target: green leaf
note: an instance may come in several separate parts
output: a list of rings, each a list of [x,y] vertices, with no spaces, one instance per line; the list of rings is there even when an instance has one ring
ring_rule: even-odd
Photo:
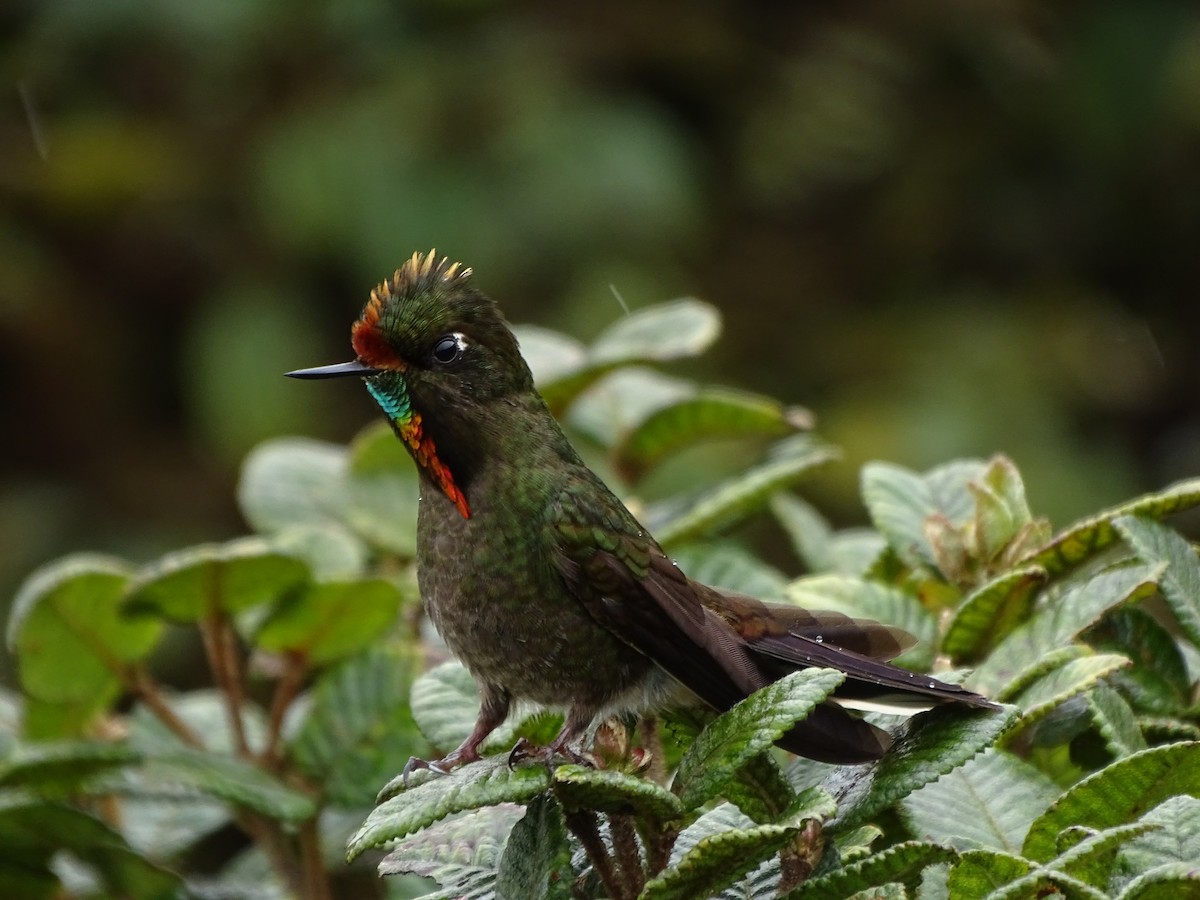
[[[1145,749],[1147,745],[1130,706],[1118,692],[1106,684],[1097,684],[1087,698],[1092,715],[1110,753],[1115,757],[1127,756]]]
[[[237,490],[238,503],[243,515],[256,532],[271,533],[303,524],[321,524],[340,519],[344,508],[344,480],[348,456],[346,448],[339,445],[298,437],[271,439],[254,448],[243,463]]]
[[[816,466],[837,458],[840,452],[810,435],[803,434],[782,440],[773,447],[767,460],[746,470],[707,491],[678,503],[657,504],[648,510],[647,524],[663,546],[701,538],[759,508],[773,493],[794,483]]]
[[[88,866],[108,895],[135,898],[164,898],[178,896],[181,886],[178,877],[160,869],[131,850],[120,835],[103,822],[72,807],[12,793],[0,799],[0,887],[5,897],[65,896],[60,889],[52,895],[43,893],[48,886],[58,886],[58,880],[49,870],[50,858],[64,850]]]
[[[502,853],[512,828],[525,812],[524,808],[516,804],[502,803],[438,822],[420,832],[402,839],[378,866],[380,875],[412,874],[432,878],[449,894],[455,898],[489,900],[495,896],[495,880]]]
[[[640,363],[656,363],[699,354],[710,345],[720,332],[720,316],[715,308],[694,299],[685,299],[639,310],[618,321],[601,335],[586,353],[576,343],[555,333],[529,326],[522,326],[519,331],[524,355],[527,345],[534,356],[530,362],[535,374],[539,391],[553,412],[558,415],[583,391],[601,378],[622,367]]]
[[[1047,654],[1070,643],[1112,609],[1153,594],[1161,569],[1136,565],[1102,571],[1081,584],[1076,584],[1042,607],[1024,623],[1013,630],[992,652],[974,673],[970,684],[987,695],[997,695],[1023,670],[1038,663]]]
[[[903,561],[910,566],[918,568],[935,566],[935,557],[926,537],[925,520],[939,511],[931,487],[927,480],[911,470],[885,462],[868,462],[861,471],[861,491],[864,503],[873,524]]]
[[[1168,863],[1146,872],[1130,882],[1126,888],[1120,895],[1119,900],[1200,900],[1200,871],[1194,862],[1185,862]]]
[[[236,741],[231,726],[228,697],[220,689],[196,689],[185,693],[164,693],[161,698],[175,716],[195,735],[199,736],[207,750],[233,756],[236,751]],[[144,704],[138,704],[127,719],[130,746],[147,756],[155,756],[189,746]],[[266,742],[268,728],[265,715],[257,705],[246,703],[241,706],[240,717],[247,744],[253,752],[261,752]]]
[[[1012,725],[1016,717],[1016,708],[1007,707],[1000,711],[985,711],[952,706],[942,706],[909,719],[898,731],[891,751],[877,762],[858,767],[842,767],[834,770],[825,784],[838,802],[838,817],[826,828],[830,833],[845,832],[869,821],[879,813],[925,785],[932,782],[961,765],[992,744]]]
[[[614,449],[614,465],[636,477],[661,463],[665,458],[685,447],[704,440],[723,437],[782,437],[804,426],[804,420],[798,411],[790,410],[772,398],[724,388],[702,388],[693,396],[680,399],[653,411],[622,436]]]
[[[752,694],[713,721],[686,751],[675,776],[674,790],[687,809],[694,809],[718,795],[735,774],[755,756],[765,751],[797,722],[805,717],[845,679],[844,674],[828,669],[807,669],[792,673]]]
[[[544,391],[548,387],[580,371],[586,365],[587,352],[583,344],[575,338],[553,330],[532,324],[521,324],[513,327],[513,331],[518,339],[521,354],[530,368],[539,391]]]
[[[1000,890],[1005,886],[1028,874],[1035,867],[1030,862],[1014,855],[988,850],[968,850],[960,855],[959,859],[952,868],[948,880],[949,896],[963,900],[981,900],[985,897],[1011,896]]]
[[[1138,608],[1119,610],[1106,616],[1099,626],[1088,633],[1086,640],[1099,651],[1118,651],[1133,660],[1133,666],[1114,679],[1114,683],[1138,710],[1168,716],[1186,707],[1192,681],[1186,663],[1175,637],[1150,615]]]
[[[866,618],[902,628],[918,638],[918,644],[895,659],[897,665],[924,671],[931,667],[936,647],[937,625],[933,616],[916,597],[902,590],[874,581],[851,576],[827,574],[799,578],[788,585],[786,591],[788,599],[800,607],[840,612],[854,618]]]
[[[419,677],[413,685],[410,700],[412,714],[421,732],[436,750],[447,751],[457,746],[471,731],[477,718],[479,707],[478,691],[473,678],[461,663],[450,661],[433,668]]]
[[[52,706],[65,717],[53,731],[58,734],[78,734],[93,715],[116,697],[128,666],[148,656],[162,634],[162,623],[152,618],[121,615],[121,598],[130,575],[127,564],[109,557],[80,553],[43,566],[28,577],[14,599],[8,627],[8,646],[16,657],[23,689],[33,698]]]
[[[687,543],[673,551],[673,559],[690,578],[707,585],[766,599],[782,597],[787,580],[783,574],[740,546],[727,542]]]
[[[919,883],[921,870],[930,865],[953,860],[957,856],[952,849],[937,844],[917,841],[907,841],[893,846],[829,873],[809,880],[783,896],[788,900],[843,900],[870,888],[879,887],[892,882]]]
[[[462,767],[450,776],[435,776],[386,800],[374,809],[347,845],[347,859],[352,860],[366,850],[421,829],[451,814],[507,802],[524,803],[546,790],[550,784],[550,773],[544,765],[537,764],[510,769],[504,756],[486,758]]]
[[[1063,872],[1046,867],[1036,867],[1027,860],[993,851],[971,850],[963,853],[958,862],[952,869],[948,881],[949,895],[956,900],[983,900],[1015,900],[1059,894],[1068,900],[1107,900],[1107,894]]]
[[[1019,853],[1030,824],[1059,795],[1060,790],[1051,779],[1029,763],[1005,751],[991,748],[903,799],[901,810],[909,830],[922,838],[964,849],[981,848]]]
[[[611,769],[605,770],[571,764],[556,767],[553,777],[553,791],[566,811],[590,810],[615,813],[629,813],[661,821],[668,821],[684,816],[684,806],[674,794],[652,781]]]
[[[798,831],[798,825],[758,825],[711,834],[702,838],[678,860],[649,881],[639,896],[640,900],[690,900],[694,898],[711,896],[757,866],[761,862],[781,849]]]
[[[638,361],[662,362],[699,355],[715,341],[721,330],[721,315],[715,307],[693,298],[682,298],[674,301],[655,305],[635,311],[619,319],[606,329],[592,344],[589,355],[592,361],[599,363],[622,363]]]
[[[1146,495],[1076,523],[1057,535],[1047,544],[1018,561],[1018,565],[1040,565],[1054,577],[1092,557],[1115,542],[1119,538],[1112,521],[1122,516],[1139,516],[1160,519],[1171,514],[1200,504],[1200,478],[1180,482],[1158,493]]]
[[[417,730],[408,706],[408,694],[417,662],[412,647],[380,646],[358,655],[323,673],[312,690],[312,704],[301,728],[289,746],[290,755],[329,800],[345,807],[370,806],[378,787],[420,750]]]
[[[571,865],[571,850],[561,809],[550,794],[542,794],[530,802],[523,818],[513,826],[499,863],[496,881],[496,893],[498,897],[528,898],[532,900],[570,899],[574,875]]]
[[[252,763],[219,753],[188,748],[179,748],[148,758],[145,765],[148,775],[174,785],[191,787],[205,794],[284,822],[296,823],[310,818],[316,813],[316,805],[309,796],[286,785]]]
[[[21,745],[0,763],[0,788],[27,788],[42,796],[65,796],[80,789],[97,774],[136,763],[141,755],[125,744],[85,740]]]
[[[272,538],[272,547],[283,554],[303,560],[310,568],[313,578],[317,580],[344,580],[364,577],[368,561],[368,549],[363,540],[345,526],[335,522],[303,524],[286,528],[274,534]]]
[[[1149,808],[1176,794],[1200,794],[1200,743],[1187,742],[1152,748],[1121,759],[1073,786],[1031,825],[1023,849],[1023,856],[1036,861],[1047,861],[1055,855],[1059,833],[1071,825],[1100,829],[1128,823],[1141,811]]]
[[[1074,659],[1040,679],[1028,688],[1017,698],[1016,703],[1023,711],[1019,725],[1021,729],[1029,728],[1071,699],[1092,689],[1103,679],[1129,664],[1129,660],[1123,656],[1111,654],[1100,654]]]
[[[1134,838],[1122,847],[1117,856],[1111,888],[1132,888],[1139,875],[1167,866],[1186,866],[1196,873],[1196,861],[1200,859],[1200,799],[1194,796],[1178,795],[1167,799],[1141,817],[1138,821],[1145,824],[1156,826],[1153,830]]]
[[[796,795],[773,755],[769,753],[761,753],[749,760],[723,788],[722,794],[758,824],[777,821],[804,798]]]
[[[402,598],[396,586],[384,579],[312,583],[300,593],[291,595],[274,607],[255,636],[255,644],[271,652],[297,654],[313,665],[322,665],[350,655],[368,646],[394,626]]]
[[[1005,572],[975,589],[962,601],[950,622],[942,641],[941,651],[962,662],[976,661],[1026,620],[1032,610],[1037,591],[1047,582],[1046,570],[1036,566],[1028,566]]]
[[[388,425],[381,422],[364,429],[351,444],[349,462],[345,483],[345,519],[352,528],[374,545],[406,558],[412,558],[416,552],[416,518],[420,490],[417,470],[407,451]]]
[[[824,518],[809,504],[791,493],[780,492],[773,495],[770,501],[772,511],[791,539],[794,550],[807,569],[814,573],[831,572],[853,575],[864,575],[885,548],[885,542],[879,533],[870,528],[851,528],[835,532]]]
[[[1149,519],[1123,515],[1113,521],[1114,528],[1133,549],[1140,560],[1151,566],[1163,565],[1165,569],[1159,581],[1159,589],[1164,599],[1173,612],[1183,631],[1195,646],[1200,646],[1200,561],[1193,546],[1175,530]]]
[[[176,622],[191,623],[217,613],[233,614],[261,604],[275,602],[301,587],[309,578],[308,567],[299,560],[273,551],[269,543],[259,538],[243,538],[223,544],[199,545],[169,554],[156,563],[141,570],[130,586],[126,598],[126,608],[135,611],[152,611]]]
[[[580,395],[571,406],[567,419],[571,426],[594,440],[600,445],[611,449],[640,423],[658,410],[694,396],[698,390],[693,382],[664,374],[656,370],[638,366],[615,370],[599,379]]]

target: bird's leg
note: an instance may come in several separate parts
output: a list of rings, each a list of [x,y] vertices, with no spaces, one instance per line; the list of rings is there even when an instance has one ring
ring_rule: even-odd
[[[510,695],[506,691],[483,683],[480,687],[481,693],[481,708],[472,732],[457,748],[439,760],[429,761],[414,757],[410,758],[402,771],[402,777],[406,787],[410,774],[419,769],[427,769],[439,774],[447,774],[456,767],[480,759],[479,748],[486,739],[506,719],[511,703]]]
[[[593,718],[593,713],[574,706],[568,712],[563,727],[554,740],[544,747],[537,747],[523,737],[519,739],[510,752],[508,762],[510,768],[526,758],[539,758],[548,766],[552,765],[555,756],[561,756],[573,763],[592,766],[592,761],[585,755],[573,749],[571,745],[585,733]]]

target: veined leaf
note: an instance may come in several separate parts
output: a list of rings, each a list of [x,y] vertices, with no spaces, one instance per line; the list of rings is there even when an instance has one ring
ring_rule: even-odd
[[[1112,544],[1119,537],[1112,522],[1122,516],[1143,516],[1157,519],[1200,504],[1200,478],[1178,482],[1160,493],[1149,494],[1076,523],[1057,535],[1047,544],[1018,561],[1017,565],[1041,565],[1053,577],[1079,564]]]
[[[411,647],[379,646],[358,655],[323,673],[312,690],[312,704],[299,732],[290,743],[289,750],[299,767],[319,786],[327,799],[346,807],[371,805],[378,786],[422,749],[409,707],[408,696],[415,664]]]
[[[1103,571],[1083,583],[1072,587],[1041,608],[1030,618],[1011,632],[993,651],[975,672],[971,680],[973,686],[988,695],[999,694],[1012,679],[1029,666],[1037,664],[1045,655],[1070,643],[1084,631],[1092,626],[1107,612],[1121,605],[1151,595],[1155,590],[1161,568],[1136,565]]]
[[[879,813],[925,785],[932,782],[961,765],[995,742],[1015,722],[1017,710],[1011,706],[999,711],[969,710],[944,706],[911,718],[899,730],[891,750],[880,760],[865,766],[836,768],[827,779],[826,786],[838,802],[838,816],[826,829],[831,833],[847,831],[871,820]]]
[[[724,388],[701,388],[692,396],[683,398],[654,410],[621,438],[614,451],[615,466],[636,477],[659,464],[663,459],[691,444],[708,439],[723,437],[781,437],[805,426],[805,420],[798,411],[788,409],[772,398]]]
[[[659,410],[694,396],[698,389],[693,382],[640,366],[618,368],[598,379],[575,399],[566,415],[569,424],[600,444],[610,449],[644,420]]]
[[[1169,798],[1153,808],[1137,821],[1154,826],[1154,829],[1134,838],[1122,847],[1118,853],[1110,888],[1115,891],[1132,887],[1139,876],[1167,866],[1183,866],[1188,868],[1194,877],[1200,875],[1196,868],[1196,861],[1200,859],[1200,799],[1194,796],[1178,795]]]
[[[666,361],[699,355],[715,341],[721,330],[721,316],[719,310],[707,303],[688,297],[639,309],[617,320],[594,341],[589,351],[589,357],[596,362]]]
[[[922,838],[962,849],[981,848],[1018,854],[1030,825],[1059,794],[1060,790],[1048,776],[1018,757],[999,749],[990,748],[963,765],[911,794],[902,801],[902,813],[911,831]]]
[[[421,829],[454,813],[477,809],[504,802],[524,804],[548,788],[552,779],[545,765],[536,764],[510,769],[505,757],[489,757],[461,768],[451,777],[433,777],[385,801],[375,808],[347,845],[347,859],[352,860],[366,850]]]
[[[1024,711],[1018,726],[1022,729],[1029,728],[1058,708],[1071,698],[1082,694],[1113,673],[1131,664],[1126,657],[1113,654],[1099,654],[1074,659],[1035,682],[1018,697],[1016,703]]]
[[[162,623],[154,618],[121,615],[121,598],[130,576],[127,564],[109,557],[84,554],[67,557],[36,570],[24,583],[15,597],[8,627],[8,646],[17,658],[21,683],[28,695],[54,707],[66,717],[53,732],[66,735],[79,733],[90,718],[117,696],[126,667],[150,654],[162,632]]]
[[[1131,516],[1123,516],[1112,521],[1114,528],[1134,550],[1140,560],[1151,566],[1161,565],[1166,568],[1158,582],[1164,599],[1171,608],[1183,631],[1195,646],[1200,646],[1200,561],[1194,548],[1184,537],[1174,530],[1151,519]]]
[[[62,887],[50,868],[50,861],[55,854],[65,851],[88,866],[107,895],[134,897],[174,897],[181,888],[179,877],[159,868],[133,851],[119,834],[102,821],[73,807],[13,793],[0,799],[0,885],[9,897],[33,898],[62,896]],[[54,893],[43,893],[49,887]]]
[[[909,841],[894,845],[881,852],[873,854],[837,870],[809,880],[783,896],[788,900],[843,900],[859,892],[894,882],[913,884],[919,883],[921,871],[928,865],[950,861],[956,858],[954,850],[937,844],[915,841]]]
[[[611,769],[605,770],[571,764],[559,766],[553,772],[553,793],[567,811],[586,810],[634,814],[662,821],[668,821],[681,817],[685,810],[679,799],[671,792],[652,781]]]
[[[1200,896],[1200,870],[1192,863],[1177,862],[1164,864],[1144,873],[1132,880],[1120,894],[1119,900],[1198,900]]]
[[[1073,786],[1031,825],[1024,844],[1023,855],[1031,860],[1048,861],[1056,854],[1058,836],[1066,827],[1075,826],[1102,829],[1130,822],[1138,812],[1152,807],[1175,794],[1200,794],[1200,743],[1187,742],[1152,748],[1121,759]]]
[[[918,644],[897,658],[895,664],[918,670],[929,670],[936,648],[937,626],[933,616],[916,597],[901,590],[872,580],[842,575],[827,574],[802,577],[791,582],[786,588],[787,598],[800,607],[840,612],[854,618],[866,618],[902,628],[918,638]]]
[[[339,445],[298,437],[284,437],[266,441],[253,449],[243,463],[237,490],[238,504],[243,516],[256,532],[271,533],[302,524],[320,524],[340,520],[344,511],[344,479],[348,458],[347,448]]]
[[[571,864],[571,850],[562,811],[549,793],[537,796],[529,803],[525,815],[513,826],[499,862],[496,881],[496,893],[498,897],[528,898],[534,900],[569,900],[574,876]]]
[[[270,652],[297,654],[311,664],[320,665],[352,654],[366,647],[390,629],[395,623],[401,600],[400,592],[390,581],[375,579],[311,583],[302,591],[286,598],[272,609],[255,636],[255,643]]]
[[[913,567],[935,567],[935,556],[926,536],[925,521],[939,511],[930,484],[918,474],[905,468],[885,462],[869,462],[861,470],[861,491],[864,503],[873,524],[903,561]]]
[[[309,796],[284,784],[252,763],[218,753],[182,747],[147,759],[145,766],[148,774],[169,783],[191,787],[203,793],[282,821],[295,823],[313,817],[317,807]]]
[[[755,756],[766,750],[798,721],[807,716],[815,706],[827,698],[845,677],[842,673],[827,669],[807,669],[791,673],[759,690],[724,713],[709,725],[685,753],[676,774],[674,790],[687,809],[694,809],[718,795],[739,769]]]
[[[1099,626],[1086,635],[1087,642],[1098,650],[1119,652],[1131,659],[1134,665],[1114,679],[1114,683],[1138,711],[1167,716],[1186,708],[1191,687],[1191,676],[1177,640],[1153,617],[1139,608],[1118,610],[1106,616]]]
[[[406,558],[415,557],[417,507],[420,491],[416,467],[401,442],[386,423],[381,422],[364,429],[352,442],[345,480],[345,521],[373,545]]]
[[[272,547],[283,554],[303,560],[310,568],[313,578],[317,580],[340,580],[360,578],[365,575],[368,561],[368,550],[364,541],[342,523],[330,522],[302,524],[284,528],[273,535],[271,541]]]
[[[640,896],[641,900],[689,900],[693,898],[712,896],[782,848],[799,829],[794,825],[758,825],[704,836],[676,862],[648,882]]]
[[[583,369],[587,360],[587,352],[583,344],[575,338],[554,330],[531,324],[523,324],[512,327],[517,338],[522,356],[529,366],[539,391],[544,391],[549,387]]]
[[[412,714],[421,732],[435,749],[445,751],[453,749],[470,733],[476,720],[479,708],[478,692],[473,678],[461,663],[450,661],[433,668],[419,677],[413,685],[410,699]]]
[[[1118,692],[1106,684],[1101,683],[1095,686],[1088,698],[1090,710],[1109,751],[1115,757],[1122,757],[1146,749],[1147,745],[1130,706]]]
[[[1038,566],[1028,566],[1005,572],[974,590],[962,601],[950,622],[942,641],[941,651],[964,663],[974,661],[997,644],[1028,618],[1037,592],[1047,581],[1047,572]]]
[[[172,553],[140,571],[129,587],[125,602],[126,609],[134,611],[152,611],[176,622],[191,623],[215,613],[233,614],[257,605],[277,601],[303,585],[309,578],[308,567],[300,560],[275,552],[267,541],[257,538],[242,538],[223,544],[205,544]]]
[[[49,743],[23,744],[0,762],[0,789],[29,788],[41,796],[66,796],[80,789],[97,774],[136,763],[141,756],[126,744],[87,740],[76,740]]]
[[[770,500],[771,509],[790,537],[795,551],[808,570],[814,573],[834,573],[864,576],[885,547],[884,539],[876,530],[868,528],[850,528],[835,532],[824,518],[806,502],[790,493],[778,491]]]
[[[501,803],[438,822],[419,832],[400,840],[379,865],[380,875],[413,874],[431,878],[454,896],[482,900],[494,897],[496,873],[504,847],[512,828],[524,814],[524,807],[509,803]]]
[[[785,439],[776,444],[765,461],[697,496],[678,503],[656,505],[648,511],[647,523],[663,546],[703,537],[760,507],[776,491],[793,484],[816,466],[837,458],[840,451],[807,434]]]
[[[689,577],[704,584],[751,595],[763,599],[782,598],[787,580],[780,572],[751,553],[732,543],[717,541],[685,544],[672,553],[674,560]]]

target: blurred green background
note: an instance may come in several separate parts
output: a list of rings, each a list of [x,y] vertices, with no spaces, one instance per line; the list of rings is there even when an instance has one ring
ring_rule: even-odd
[[[6,5],[0,15],[0,370],[1,376],[0,592],[5,598],[33,565],[73,549],[111,550],[139,560],[172,546],[240,533],[233,488],[239,459],[259,439],[286,432],[345,440],[376,414],[365,392],[298,384],[280,373],[348,357],[348,328],[371,287],[415,250],[434,247],[468,264],[514,322],[535,322],[588,339],[622,313],[613,289],[632,308],[692,293],[723,309],[727,334],[694,375],[769,393],[815,410],[820,433],[847,448],[847,461],[815,478],[810,494],[839,523],[858,520],[857,465],[877,457],[921,468],[956,456],[1009,452],[1024,472],[1035,509],[1058,522],[1196,472],[1200,441],[1195,354],[1200,269],[1200,6],[1153,2],[690,3],[675,1],[341,0],[44,0]]]

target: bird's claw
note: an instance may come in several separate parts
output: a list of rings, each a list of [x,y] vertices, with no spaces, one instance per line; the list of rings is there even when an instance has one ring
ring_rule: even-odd
[[[566,742],[557,741],[545,746],[537,746],[524,737],[520,737],[508,755],[508,766],[511,770],[524,760],[534,758],[541,760],[549,768],[553,768],[555,757],[559,756],[565,758],[568,762],[595,768],[594,761],[570,748]]]
[[[409,780],[413,773],[419,770],[427,770],[437,775],[444,776],[450,774],[451,770],[459,764],[470,761],[468,759],[452,754],[442,759],[433,761],[426,760],[416,757],[411,757],[402,770],[401,777],[405,788],[409,788]]]

